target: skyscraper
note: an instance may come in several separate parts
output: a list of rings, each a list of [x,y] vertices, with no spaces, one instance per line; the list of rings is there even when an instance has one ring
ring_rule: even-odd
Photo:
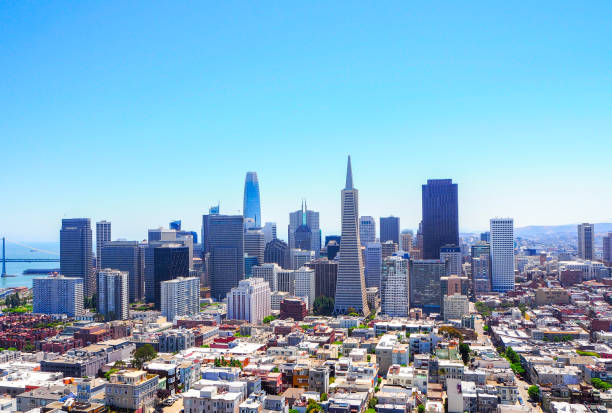
[[[446,245],[440,248],[440,259],[447,262],[447,275],[462,275],[462,257],[461,248],[456,245]]]
[[[380,217],[380,242],[383,243],[390,240],[399,245],[400,223],[400,217],[389,216],[391,217]]]
[[[368,243],[372,243],[376,241],[376,224],[374,218],[371,216],[361,216],[359,224],[360,237],[360,241],[362,246],[366,246]]]
[[[108,268],[116,270],[125,271],[128,273],[128,294],[130,303],[144,300],[145,288],[144,248],[140,248],[138,241],[109,241],[101,248],[101,255],[98,259],[102,268]]]
[[[422,211],[423,259],[438,259],[440,255],[440,248],[445,245],[449,244],[454,245],[459,245],[458,204],[458,189],[457,184],[453,184],[451,179],[440,179],[436,180],[428,180],[426,185],[422,185]]]
[[[612,232],[608,232],[608,234],[607,235],[603,237],[602,256],[604,263],[608,265],[609,266],[612,262]]]
[[[401,250],[405,252],[410,253],[413,248],[412,249],[413,239],[413,232],[410,230],[403,230],[400,234],[400,242],[399,246]]]
[[[203,259],[206,254],[210,252],[209,250],[208,233],[209,232],[208,227],[208,223],[211,216],[218,215],[220,214],[220,207],[219,205],[213,206],[209,208],[209,213],[202,216],[201,240],[202,244],[203,254]]]
[[[256,172],[247,172],[245,180],[243,206],[243,215],[245,219],[248,218],[253,219],[256,227],[261,227],[260,193],[258,180]]]
[[[295,249],[310,250],[314,251],[312,242],[313,236],[312,232],[310,228],[307,224],[307,215],[305,211],[305,205],[304,203],[302,213],[302,223],[297,228],[294,233],[294,239]],[[318,253],[320,251],[316,251]]]
[[[265,237],[263,232],[261,229],[253,228],[245,230],[244,241],[244,247],[245,251],[248,255],[257,259],[257,265],[260,265],[264,263],[265,241]]]
[[[304,266],[295,270],[294,274],[295,278],[294,291],[295,296],[303,298],[307,303],[309,309],[312,309],[315,297],[316,290],[315,271],[308,267]]]
[[[264,238],[266,244],[273,240],[277,238],[277,226],[275,222],[266,222],[263,227],[262,230],[264,234]]]
[[[593,260],[594,240],[594,225],[587,223],[583,223],[578,225],[577,229],[578,233],[578,257],[582,259],[589,260]]]
[[[381,288],[381,274],[383,257],[382,254],[382,245],[377,242],[372,242],[365,245],[365,278],[366,288],[373,287]]]
[[[509,218],[495,218],[490,220],[490,242],[492,290],[496,292],[503,292],[513,290],[515,282],[514,268],[514,226],[513,219]]]
[[[156,310],[161,308],[161,282],[171,280],[181,277],[187,277],[189,274],[189,267],[188,263],[189,257],[189,249],[180,244],[169,243],[154,248],[154,274],[153,297]]]
[[[52,314],[65,314],[70,317],[74,317],[83,315],[83,298],[84,294],[83,287],[84,281],[82,277],[65,277],[61,275],[56,275],[47,277],[38,277],[33,279],[33,313]]]
[[[308,210],[305,201],[302,204],[302,209],[289,214],[288,239],[289,248],[298,248],[296,245],[296,231],[300,226],[305,225],[310,229],[311,237],[311,244],[308,250],[315,251],[318,256],[321,248],[321,231],[319,225],[319,212]]]
[[[383,314],[393,317],[407,317],[409,310],[409,288],[408,261],[396,256],[385,258],[382,268],[381,296],[382,300],[381,306]]]
[[[397,244],[391,240],[388,240],[388,241],[381,243],[382,253],[382,257],[383,259],[391,256],[395,254],[398,250],[398,244]]]
[[[291,268],[291,264],[290,251],[289,246],[283,241],[277,238],[275,238],[270,242],[266,244],[264,251],[264,263],[274,263],[278,264],[281,268],[287,269]]]
[[[478,257],[473,257],[471,260],[472,281],[474,293],[486,293],[491,291],[490,270],[490,254],[483,254]]]
[[[83,289],[86,297],[92,297],[96,290],[96,283],[92,260],[92,236],[91,223],[89,218],[75,218],[73,219],[63,219],[60,234],[60,266],[62,275],[69,277],[78,277],[83,279]]]
[[[101,267],[102,268],[100,263],[101,253],[101,249],[107,242],[111,241],[111,223],[107,221],[103,220],[96,223],[96,262],[98,271]]]
[[[347,171],[345,188],[341,192],[341,225],[342,229],[339,260],[334,313],[339,314],[346,314],[350,308],[357,312],[365,315],[369,315],[365,283],[364,270],[360,248],[359,231],[358,191],[353,185],[353,181],[350,156],[348,156]]]
[[[98,271],[98,313],[104,316],[106,320],[128,320],[128,273],[126,272],[105,268]]]
[[[326,258],[321,258],[305,264],[307,267],[312,268],[315,272],[315,298],[323,295],[328,297],[335,298],[337,279],[338,263],[334,261],[331,261]]]
[[[161,282],[161,309],[162,315],[166,317],[168,321],[174,321],[178,316],[197,314],[199,311],[199,300],[200,280],[196,277],[180,277]]]
[[[236,215],[210,215],[208,225],[208,239],[210,254],[208,269],[210,274],[211,292],[212,297],[221,301],[232,288],[238,286],[239,282],[243,279],[245,274],[244,253],[244,217]]]
[[[438,259],[436,260],[411,260],[410,265],[409,290],[410,306],[414,308],[421,308],[425,313],[440,312],[441,292],[441,277],[445,276],[446,272],[446,263]]]

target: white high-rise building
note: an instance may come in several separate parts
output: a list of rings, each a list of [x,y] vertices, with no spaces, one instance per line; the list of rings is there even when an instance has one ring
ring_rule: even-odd
[[[469,300],[467,296],[459,294],[455,294],[451,295],[447,295],[443,297],[444,319],[445,321],[452,320],[460,320],[464,316],[469,315]]]
[[[283,270],[278,264],[274,263],[264,263],[263,265],[257,266],[252,267],[252,278],[263,278],[269,285],[271,291],[273,292],[278,291],[278,273]]]
[[[121,271],[110,269],[103,269],[98,272],[98,313],[104,315],[106,320],[127,320],[129,315],[128,310],[129,302],[128,285],[129,273],[126,271]]]
[[[257,258],[257,264],[260,265],[264,263],[265,237],[263,230],[256,228],[245,230],[244,239],[244,252],[250,256]]]
[[[277,226],[275,222],[266,222],[263,227],[262,230],[264,234],[265,245],[266,244],[277,238]]]
[[[300,268],[309,262],[315,259],[315,252],[311,250],[290,249],[290,258],[292,267],[291,268],[295,270]]]
[[[80,316],[83,315],[84,279],[79,277],[65,277],[60,275],[46,277],[33,279],[33,313],[52,314],[65,314],[70,317]]]
[[[440,259],[447,263],[447,275],[456,275],[461,276],[463,272],[462,267],[462,253],[460,247],[452,245],[448,245],[440,248]]]
[[[98,271],[101,267],[101,250],[104,244],[111,241],[111,222],[103,220],[96,223],[96,264]]]
[[[362,246],[366,246],[368,243],[372,243],[376,241],[376,224],[375,219],[371,216],[362,216],[359,221],[360,241]]]
[[[394,317],[407,317],[409,313],[409,289],[408,260],[402,258],[397,256],[393,256],[385,259],[383,264],[381,288],[383,288],[382,295],[382,301],[381,305],[382,313]]]
[[[577,229],[578,237],[578,257],[582,259],[589,260],[593,260],[594,240],[594,225],[587,223],[583,223],[578,225]]]
[[[199,277],[180,277],[161,282],[161,309],[162,315],[166,317],[168,321],[173,321],[180,316],[196,314],[199,312],[199,304],[200,282]]]
[[[227,303],[228,319],[235,320],[244,320],[254,324],[261,324],[266,316],[270,315],[271,309],[271,294],[269,284],[262,278],[250,278],[245,280],[240,281],[238,286],[231,289],[227,296]]]
[[[371,242],[366,244],[364,256],[365,258],[365,278],[366,288],[375,287],[381,289],[382,254],[382,245],[378,242]]]
[[[295,271],[295,287],[294,292],[295,296],[306,299],[307,304],[308,308],[311,309],[314,302],[315,296],[315,271],[307,267],[301,267]]]
[[[515,267],[514,252],[514,223],[512,218],[494,218],[490,220],[490,243],[492,291],[499,292],[509,291],[514,289],[515,278],[514,271]]]

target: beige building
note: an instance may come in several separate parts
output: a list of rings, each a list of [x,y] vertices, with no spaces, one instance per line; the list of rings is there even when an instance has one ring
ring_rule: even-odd
[[[155,394],[158,388],[158,376],[153,374],[149,374],[145,371],[139,370],[123,370],[110,376],[110,381],[106,386],[105,404],[115,410],[123,409],[132,410],[137,410],[146,406],[151,406],[155,398]]]
[[[219,413],[238,413],[240,404],[243,400],[243,393],[235,391],[231,391],[219,392],[218,388],[214,386],[206,386],[198,390],[192,389],[185,393],[183,397],[184,403],[184,413],[208,413],[212,412]]]
[[[568,304],[570,299],[568,291],[562,288],[538,288],[535,293],[536,306],[556,304]]]

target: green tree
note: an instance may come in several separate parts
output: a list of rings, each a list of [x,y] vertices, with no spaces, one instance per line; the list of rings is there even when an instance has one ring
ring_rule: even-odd
[[[368,407],[371,408],[375,408],[375,407],[378,403],[378,399],[376,397],[372,397],[369,401],[368,403]]]
[[[269,316],[264,317],[263,322],[264,324],[268,324],[269,323],[275,319],[277,318],[277,317],[273,315],[269,315]]]
[[[533,385],[528,388],[528,394],[531,399],[535,401],[537,401],[539,400],[539,396],[540,390],[538,386],[537,385]]]
[[[419,404],[417,408],[418,413],[424,413],[425,411],[425,406],[423,404]]]
[[[120,370],[116,368],[112,368],[104,374],[104,378],[105,376],[106,380],[110,380],[110,376]]]
[[[320,398],[321,401],[327,401],[328,399],[328,394],[326,393],[321,393]]]
[[[606,391],[612,388],[612,385],[598,378],[594,378],[592,379],[591,380],[591,384],[596,388],[603,391]]]
[[[459,348],[462,360],[463,360],[464,364],[468,364],[470,357],[470,346],[466,343],[460,343]]]
[[[135,350],[133,354],[132,364],[138,369],[141,369],[145,363],[152,360],[157,357],[157,353],[153,347],[153,346],[149,344],[145,344],[145,345]]]
[[[332,316],[334,309],[334,299],[323,295],[322,296],[316,297],[313,304],[313,314],[321,316]]]

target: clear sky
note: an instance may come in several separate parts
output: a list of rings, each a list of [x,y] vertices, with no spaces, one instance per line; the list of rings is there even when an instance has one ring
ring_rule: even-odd
[[[461,230],[485,229],[492,216],[513,216],[517,226],[612,221],[612,1],[489,2],[359,2],[289,2],[13,1],[0,3],[0,233],[14,240],[57,241],[61,217],[88,217],[113,221],[113,238],[145,239],[147,227],[167,226],[170,219],[182,219],[186,228],[200,231],[201,214],[220,199],[223,214],[241,211],[245,171],[259,172],[263,221],[278,221],[280,235],[286,238],[287,212],[298,209],[302,198],[320,214],[324,233],[338,232],[347,153],[352,155],[355,186],[359,189],[361,215],[400,215],[403,228],[416,228],[421,216],[421,185],[429,178],[451,178],[459,184]]]

